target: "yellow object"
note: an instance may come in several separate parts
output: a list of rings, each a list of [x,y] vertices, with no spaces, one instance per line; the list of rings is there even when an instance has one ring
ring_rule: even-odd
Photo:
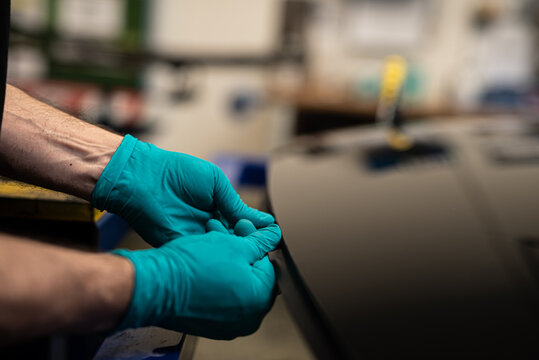
[[[95,222],[103,213],[94,209],[88,201],[78,198],[74,196],[50,190],[5,178],[0,178],[0,217],[26,218],[86,222]]]
[[[404,151],[409,150],[413,145],[413,143],[411,139],[403,133],[401,131],[395,130],[394,129],[389,131],[387,138],[387,140],[391,148],[395,149],[393,150]]]
[[[386,60],[382,81],[380,93],[380,102],[385,104],[397,102],[406,79],[407,71],[407,62],[403,57],[396,55],[391,55]]]
[[[391,55],[386,60],[382,79],[377,112],[377,119],[379,123],[389,127],[389,132],[387,136],[387,141],[390,147],[398,151],[405,151],[410,149],[413,145],[412,140],[398,129],[398,124],[396,124],[398,107],[401,95],[406,79],[408,66],[406,61],[403,57],[396,55]]]

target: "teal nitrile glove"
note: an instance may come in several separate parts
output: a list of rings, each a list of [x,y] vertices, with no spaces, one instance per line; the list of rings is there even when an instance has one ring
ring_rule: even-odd
[[[157,326],[194,335],[217,339],[230,339],[252,333],[258,328],[264,316],[272,306],[275,295],[275,275],[273,267],[266,254],[277,246],[281,237],[280,229],[275,223],[265,228],[254,231],[245,237],[214,231],[201,235],[186,236],[179,240],[172,240],[159,248],[135,251],[117,250],[112,253],[128,258],[133,263],[135,270],[135,284],[131,302],[124,318],[116,331],[143,326]]]
[[[274,218],[269,214],[247,207],[241,200],[222,171],[214,164],[192,156],[163,150],[151,144],[142,142],[127,134],[102,173],[92,193],[91,202],[96,208],[118,214],[122,217],[148,242],[154,246],[159,246],[173,239],[190,234],[204,234],[206,222],[221,213],[232,227],[240,218],[249,220],[258,228],[274,223]]]

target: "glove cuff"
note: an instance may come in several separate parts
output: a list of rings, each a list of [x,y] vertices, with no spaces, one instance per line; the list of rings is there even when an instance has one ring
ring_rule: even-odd
[[[100,210],[109,210],[108,202],[110,195],[113,190],[116,183],[128,161],[138,141],[136,138],[130,135],[126,135],[120,145],[111,158],[98,180],[91,195],[91,205]]]
[[[147,251],[143,250],[133,251],[122,249],[119,249],[109,252],[113,254],[124,257],[131,261],[134,267],[135,275],[133,292],[129,306],[118,326],[112,331],[115,333],[130,328],[135,328],[153,325],[155,321],[157,310],[152,309],[153,300],[157,295],[158,290],[155,285],[156,284],[155,277],[156,276],[150,268],[146,267],[145,271],[141,271],[140,262],[143,262]]]

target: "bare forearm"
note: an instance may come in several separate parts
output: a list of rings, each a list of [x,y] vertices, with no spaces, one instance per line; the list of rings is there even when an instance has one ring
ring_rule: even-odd
[[[0,343],[29,337],[58,332],[78,332],[99,331],[111,329],[119,322],[129,303],[133,289],[134,271],[130,262],[122,257],[106,254],[92,254],[57,247],[15,238],[0,234],[0,310]]]
[[[0,174],[88,199],[98,179],[114,152],[122,141],[122,137],[77,119],[37,100],[8,84],[6,91],[6,98],[2,129],[0,135]]]
[[[118,322],[128,306],[133,288],[134,272],[131,263],[123,258],[111,255],[85,253],[15,238],[0,234],[0,318],[0,342],[57,332],[72,331],[95,331],[111,329]],[[99,177],[122,140],[122,137],[79,120],[47,105],[8,85],[0,140],[0,174],[89,199]]]

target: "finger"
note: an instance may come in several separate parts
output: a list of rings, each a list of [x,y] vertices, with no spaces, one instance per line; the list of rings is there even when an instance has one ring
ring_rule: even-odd
[[[240,219],[236,224],[234,228],[234,233],[239,236],[245,237],[249,235],[257,230],[253,223],[250,221],[246,219]]]
[[[256,261],[253,265],[253,270],[254,274],[260,282],[265,288],[272,289],[274,288],[276,282],[276,278],[275,271],[273,265],[270,261],[268,256],[264,256],[261,260]]]
[[[250,235],[245,238],[252,244],[253,250],[252,255],[254,257],[250,260],[254,261],[262,259],[268,252],[275,249],[279,243],[281,238],[281,231],[278,225],[272,224],[268,226],[250,234]]]
[[[232,224],[242,219],[248,219],[258,228],[274,223],[274,219],[272,215],[256,210],[245,205],[224,174],[218,167],[215,167],[216,187],[215,186],[214,200],[217,208]]]
[[[215,231],[223,233],[228,234],[228,231],[224,225],[218,220],[214,219],[210,219],[206,224],[206,228],[207,232]]]
[[[250,219],[257,228],[262,228],[274,223],[275,223],[275,218],[270,214],[251,207],[245,205],[242,211],[240,211],[239,218]]]

